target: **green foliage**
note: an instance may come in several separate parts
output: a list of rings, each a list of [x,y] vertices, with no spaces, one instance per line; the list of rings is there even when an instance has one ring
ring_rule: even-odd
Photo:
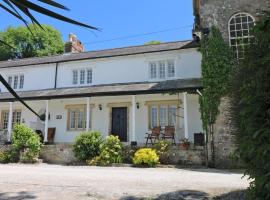
[[[124,146],[123,149],[123,162],[126,163],[132,164],[133,162],[133,158],[135,153],[139,148],[138,146],[134,147],[128,146]]]
[[[202,97],[200,97],[200,102],[201,116],[203,123],[203,127],[207,135],[209,131],[209,125],[214,123],[219,112],[219,108],[221,97],[228,95],[228,86],[230,79],[231,70],[234,65],[234,59],[233,54],[228,45],[225,43],[219,30],[216,26],[211,27],[209,36],[203,37],[201,44],[200,52],[202,53],[202,78],[203,86]]]
[[[154,144],[153,148],[155,149],[157,154],[160,156],[166,153],[170,149],[171,145],[171,144],[170,142],[165,140],[161,140]]]
[[[75,157],[82,161],[87,161],[85,160],[91,159],[99,155],[100,153],[100,144],[101,144],[103,140],[101,136],[101,133],[97,131],[93,131],[89,132],[84,132],[77,136],[75,140],[75,144],[73,146],[73,150]]]
[[[153,40],[145,43],[143,44],[145,45],[155,45],[163,43],[161,41]]]
[[[0,150],[0,163],[8,163],[9,161],[9,152],[8,151],[4,151]]]
[[[170,159],[171,159],[173,155],[171,155],[170,150],[172,146],[171,142],[170,142],[166,140],[161,140],[154,144],[153,148],[155,149],[157,154],[159,157],[159,159],[160,163],[164,164],[168,164],[170,163]]]
[[[109,135],[111,136],[107,136],[105,141],[100,145],[100,151],[101,151],[100,155],[89,161],[88,162],[89,165],[97,165],[106,166],[115,163],[121,163],[123,159],[123,149],[122,144],[117,136]]]
[[[39,136],[30,128],[25,125],[21,124],[19,125],[15,125],[12,136],[12,149],[10,152],[10,160],[16,160],[16,156],[20,155],[20,161],[25,162],[34,162],[38,157],[41,150],[41,148],[42,144],[41,144]]]
[[[239,66],[234,69],[233,73],[231,90],[232,110],[231,116],[236,130],[236,141],[238,145],[237,151],[244,162],[247,169],[245,174],[249,175],[252,181],[249,189],[248,198],[254,200],[261,200],[270,199],[270,77],[270,12],[266,12],[264,16],[257,22],[253,32],[256,39],[256,42],[246,49],[246,53],[244,59],[239,61]]]
[[[4,42],[10,45],[16,49],[11,48],[7,48],[7,47],[4,43],[0,43],[0,60],[5,60],[17,58],[21,58],[38,57],[58,54],[62,53],[64,48],[64,44],[62,40],[61,33],[57,30],[51,26],[43,25],[43,29],[40,28],[33,25],[28,25],[33,34],[25,27],[21,26],[17,27],[9,27],[4,31],[0,33],[0,39]]]
[[[156,166],[159,162],[159,157],[156,152],[156,150],[149,148],[142,148],[137,151],[136,152],[133,159],[133,164],[137,165],[141,165],[145,166],[152,167]]]

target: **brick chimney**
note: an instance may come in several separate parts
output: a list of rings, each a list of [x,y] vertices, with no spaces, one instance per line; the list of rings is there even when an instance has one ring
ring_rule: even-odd
[[[80,40],[78,40],[76,35],[72,33],[70,33],[69,36],[68,42],[65,43],[65,53],[79,53],[84,52],[84,47]]]

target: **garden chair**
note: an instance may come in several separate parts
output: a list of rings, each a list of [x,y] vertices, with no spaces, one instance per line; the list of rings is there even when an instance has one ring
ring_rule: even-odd
[[[163,140],[170,139],[172,140],[172,144],[175,145],[176,145],[175,138],[175,127],[173,126],[165,126],[165,129],[163,134],[162,137]]]
[[[147,134],[146,141],[146,147],[149,143],[150,141],[152,145],[156,142],[155,141],[160,139],[161,128],[159,125],[158,127],[154,127],[152,128],[150,133],[145,133]]]

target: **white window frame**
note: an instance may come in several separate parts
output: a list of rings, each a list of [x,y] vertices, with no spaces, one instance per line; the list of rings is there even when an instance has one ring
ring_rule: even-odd
[[[22,74],[20,75],[19,76],[19,89],[23,89],[24,87],[24,75]]]
[[[17,91],[23,90],[24,88],[25,75],[21,73],[17,73],[19,74],[11,74],[7,75],[7,81],[11,88],[12,88]],[[23,81],[21,85],[21,77],[23,77]]]
[[[253,20],[254,26],[256,22],[255,18],[249,13],[245,12],[238,12],[231,16],[231,17],[228,22],[228,27],[229,43],[232,48],[235,48],[235,51],[237,59],[243,59],[243,55],[241,55],[240,54],[240,49],[238,48],[243,48],[242,54],[244,54],[243,53],[245,46],[249,45],[252,38],[255,38],[251,35],[250,34],[250,28],[249,24],[253,22],[248,21],[248,17],[249,17]],[[247,23],[246,21],[247,27],[246,29],[243,29],[243,25],[245,22],[243,24],[242,17],[241,19],[241,22],[239,23],[234,22],[234,24],[232,24],[231,23],[234,18],[234,21],[236,17],[240,15],[240,16],[242,15],[247,17]],[[247,43],[241,43],[236,41],[238,40],[246,40],[249,42]],[[237,36],[237,32],[241,32],[242,36]],[[247,31],[248,36],[244,36],[244,31]],[[239,29],[237,29],[236,25],[240,25],[242,27]],[[235,32],[235,36],[233,36],[230,34],[234,31]],[[232,26],[234,25],[234,30],[231,29],[231,25]],[[235,44],[232,44],[232,40],[235,40]]]
[[[158,81],[174,79],[176,78],[176,60],[174,59],[163,59],[161,60],[156,60],[148,61],[149,81],[150,80]],[[169,64],[170,62],[173,63],[173,70],[170,70],[174,72],[170,74]],[[161,66],[161,62],[162,63],[165,65],[165,68],[163,68],[164,66]],[[162,73],[161,71],[162,69]]]
[[[93,81],[93,69],[91,68],[75,68],[77,69],[72,69],[72,85],[77,86],[85,86],[92,85]],[[88,72],[91,71],[91,75],[89,80],[88,74],[89,76]],[[77,75],[76,80],[75,82],[74,73],[78,74]],[[83,80],[82,78],[83,76]]]
[[[79,78],[78,73],[79,73],[78,70],[72,70],[72,84],[74,85],[78,85],[78,76]]]

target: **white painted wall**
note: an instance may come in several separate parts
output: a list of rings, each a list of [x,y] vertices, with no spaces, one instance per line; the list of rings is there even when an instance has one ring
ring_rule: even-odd
[[[201,56],[197,49],[185,49],[181,50],[156,53],[152,53],[128,56],[123,56],[111,58],[76,61],[71,61],[63,63],[59,63],[58,69],[57,86],[58,88],[69,87],[75,87],[72,84],[72,69],[92,68],[93,72],[93,81],[92,85],[135,82],[154,81],[149,79],[149,62],[162,60],[173,59],[175,60],[176,70],[176,75],[175,79],[197,78],[201,77],[201,70],[200,66],[201,62]],[[6,69],[0,68],[0,72],[6,79],[8,75],[17,74],[24,74],[25,76],[24,90],[32,90],[49,89],[54,87],[55,79],[55,63],[51,64],[47,64],[31,66],[7,68]],[[5,93],[6,89],[1,84],[0,87],[1,91]]]
[[[49,105],[50,120],[49,121],[49,127],[56,127],[55,143],[68,143],[73,142],[75,137],[81,132],[79,131],[67,131],[67,110],[64,106],[68,105],[81,104],[86,104],[86,98],[80,98],[78,99],[50,100]],[[90,103],[95,105],[91,111],[92,121],[91,119],[92,130],[97,130],[101,132],[105,138],[108,134],[109,126],[111,122],[109,117],[110,109],[107,105],[109,103],[132,102],[132,96],[120,96],[118,97],[99,97],[91,98]],[[140,105],[139,109],[136,108],[136,140],[140,143],[145,143],[145,134],[148,130],[148,106],[144,104],[147,101],[172,100],[178,100],[176,95],[161,95],[137,95],[136,100]],[[187,95],[188,117],[189,138],[193,142],[193,133],[202,132],[202,126],[199,109],[198,96],[196,95]],[[28,126],[33,122],[37,121],[37,117],[19,103],[15,103],[14,108],[22,108],[22,119]],[[45,108],[45,101],[28,101],[27,103],[37,112]],[[178,118],[180,126],[176,131],[176,142],[179,142],[179,139],[184,137],[183,120],[182,118]],[[131,132],[131,115],[131,105],[129,108],[129,132],[128,137],[130,140]],[[8,109],[8,103],[0,103],[0,112]],[[56,115],[62,115],[62,119],[56,119]],[[101,104],[103,109],[99,111],[98,105]]]
[[[12,75],[23,74],[24,74],[24,88],[20,90],[16,90],[16,91],[37,90],[52,88],[54,87],[55,73],[55,64],[45,64],[43,65],[27,66],[23,67],[5,68],[0,68],[0,72],[3,77],[7,80],[8,76]],[[6,92],[7,91],[5,87],[1,84],[0,83],[0,88],[2,92]]]

